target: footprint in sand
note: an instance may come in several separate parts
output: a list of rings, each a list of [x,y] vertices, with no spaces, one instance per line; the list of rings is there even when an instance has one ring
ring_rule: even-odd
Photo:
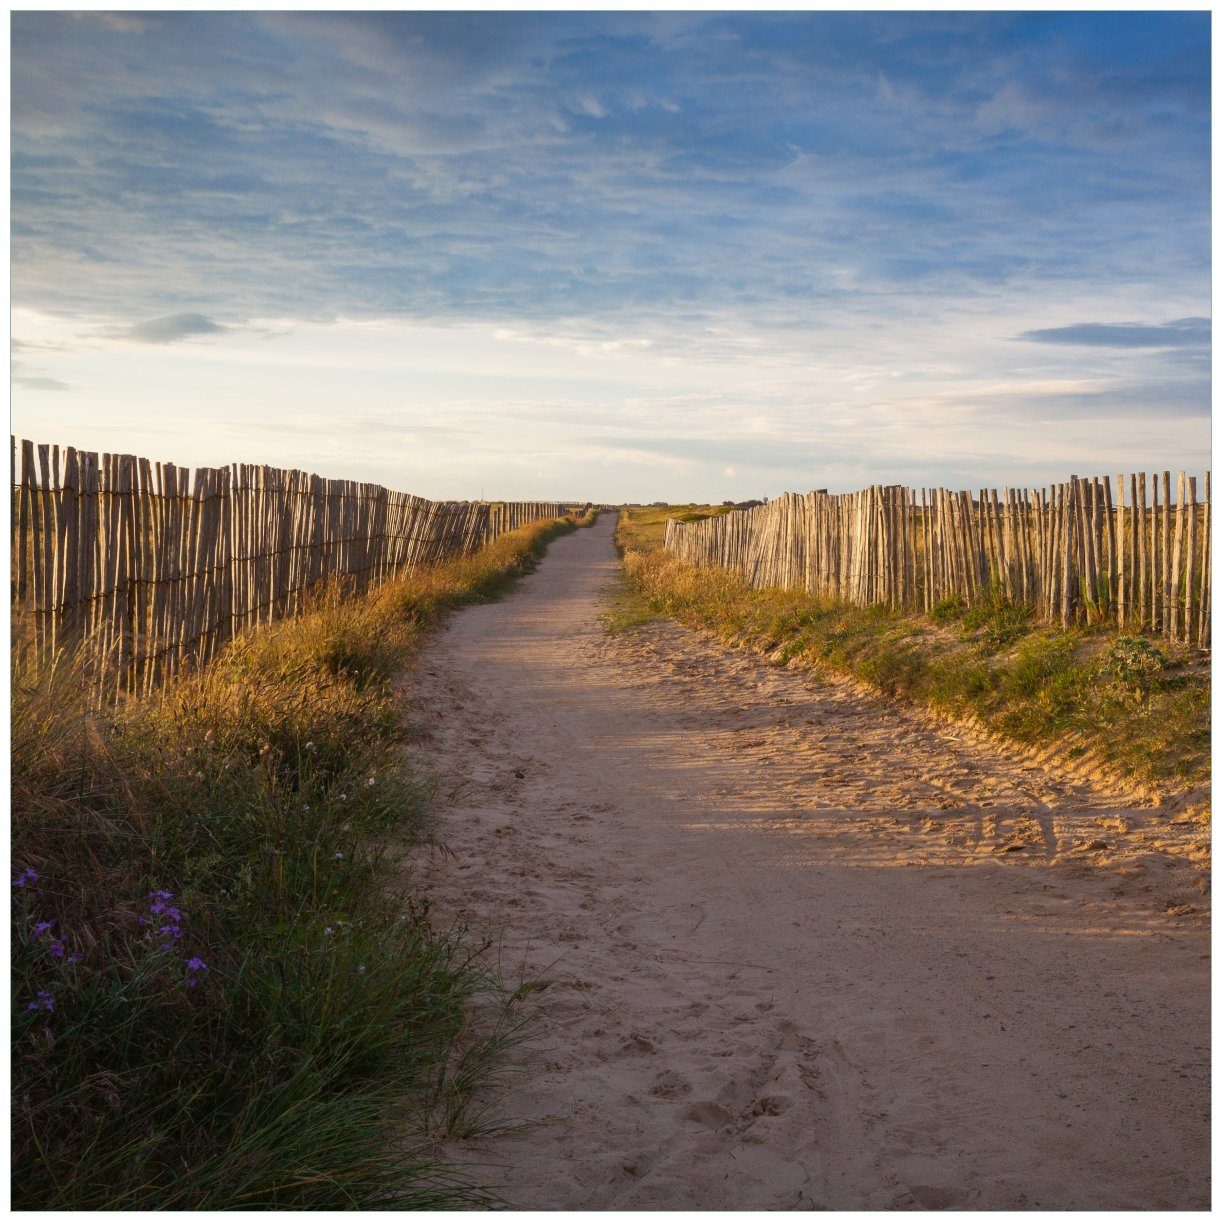
[[[672,1100],[684,1097],[690,1094],[692,1089],[690,1083],[674,1070],[666,1070],[658,1076],[654,1083],[649,1089],[649,1094],[660,1099]]]
[[[793,1106],[793,1100],[785,1095],[765,1095],[757,1099],[753,1105],[751,1111],[752,1116],[781,1116]]]
[[[705,1100],[692,1105],[685,1114],[687,1119],[707,1128],[719,1129],[731,1124],[735,1118],[732,1112],[721,1104],[711,1100]]]
[[[620,1046],[620,1051],[624,1053],[639,1053],[652,1054],[657,1051],[656,1047],[646,1036],[634,1031]]]

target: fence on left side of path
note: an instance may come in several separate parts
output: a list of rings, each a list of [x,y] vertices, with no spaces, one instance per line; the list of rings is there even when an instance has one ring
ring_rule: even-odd
[[[124,454],[97,453],[12,439],[11,571],[16,646],[43,660],[87,644],[94,671],[125,692],[147,691],[190,659],[205,661],[242,630],[298,613],[311,588],[340,577],[359,595],[390,577],[449,557],[471,553],[506,532],[531,522],[565,516],[570,507],[560,502],[437,502],[370,483],[329,479],[296,470],[239,464],[195,470]]]

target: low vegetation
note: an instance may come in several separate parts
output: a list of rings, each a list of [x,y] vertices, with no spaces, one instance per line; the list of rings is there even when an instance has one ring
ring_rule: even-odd
[[[968,719],[1025,746],[1052,750],[1068,761],[1088,754],[1117,776],[1158,788],[1187,789],[1209,782],[1209,667],[1196,652],[1164,641],[1120,634],[1106,627],[1065,631],[1034,623],[1028,610],[998,597],[970,609],[952,600],[938,605],[930,617],[901,614],[880,606],[861,608],[792,591],[751,589],[743,579],[721,569],[696,569],[659,550],[665,522],[633,520],[643,511],[632,510],[622,519],[618,538],[625,553],[626,586],[614,603],[607,625],[613,632],[662,614],[767,655],[773,663],[830,669],[860,680],[888,695],[918,702],[956,717]]]
[[[732,506],[703,506],[691,504],[687,505],[634,507],[623,512],[617,524],[615,539],[621,553],[629,550],[646,551],[661,548],[664,541],[667,520],[673,518],[684,522],[697,521],[731,512]]]
[[[422,830],[429,790],[397,747],[405,732],[392,681],[428,629],[458,604],[495,598],[572,520],[523,527],[476,554],[415,573],[354,600],[333,586],[302,616],[237,640],[217,662],[176,680],[156,697],[90,714],[79,677],[66,662],[48,673],[16,673],[13,686],[13,1201],[22,1209],[440,1208],[489,1204],[487,1196],[432,1160],[433,1139],[480,1128],[472,1096],[496,1069],[499,1048],[512,1036],[511,997],[482,965],[481,950],[460,931],[438,929],[389,864]]]

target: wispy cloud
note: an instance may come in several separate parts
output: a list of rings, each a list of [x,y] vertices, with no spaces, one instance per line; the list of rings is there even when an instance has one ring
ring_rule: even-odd
[[[57,392],[68,391],[72,388],[68,383],[56,378],[47,376],[20,363],[15,362],[11,364],[10,379],[11,386],[32,391],[48,391]]]
[[[1027,330],[1016,338],[1035,342],[1117,348],[1207,348],[1211,342],[1211,321],[1206,317],[1189,317],[1161,324],[1121,323],[1110,324],[1094,323],[1081,323],[1058,327]]]
[[[813,468],[818,460],[819,445],[813,440],[801,451],[795,451],[792,443],[783,438],[763,439],[736,437],[715,438],[648,434],[592,435],[582,438],[584,443],[598,449],[614,452],[623,451],[662,456],[695,465],[737,463],[747,468],[768,471],[792,471],[805,465]]]
[[[113,332],[118,337],[149,344],[167,344],[200,336],[221,334],[228,329],[200,313],[185,312],[155,318],[139,322]]]

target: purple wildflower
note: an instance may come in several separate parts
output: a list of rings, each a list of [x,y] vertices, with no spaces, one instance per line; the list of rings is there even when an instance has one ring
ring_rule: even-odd
[[[61,938],[53,942],[50,948],[50,952],[52,956],[58,959],[63,959],[65,956],[65,950],[66,944],[65,940]]]
[[[192,989],[198,987],[200,974],[208,971],[208,966],[199,955],[193,955],[185,964],[188,974],[185,986]]]
[[[40,938],[54,926],[55,921],[43,921],[36,924],[33,931],[34,938]]]
[[[37,881],[39,876],[33,868],[26,868],[13,877],[12,886],[15,888],[24,888],[27,884],[32,883]]]
[[[150,917],[161,919],[155,931],[156,935],[164,940],[159,948],[165,951],[172,949],[174,943],[183,937],[182,925],[185,921],[181,910],[172,903],[173,893],[163,890],[149,892],[150,905],[149,910]],[[155,924],[152,920],[139,919],[142,926]]]
[[[27,1004],[27,1011],[37,1011],[54,1012],[55,1008],[55,999],[53,994],[44,990],[39,990],[35,1000]]]

